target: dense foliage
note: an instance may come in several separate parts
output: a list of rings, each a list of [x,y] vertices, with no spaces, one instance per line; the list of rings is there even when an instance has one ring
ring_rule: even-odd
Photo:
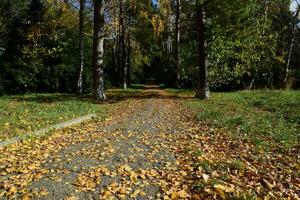
[[[196,2],[204,7],[206,20],[206,39],[208,43],[207,54],[209,70],[209,80],[211,88],[215,90],[230,90],[252,88],[299,88],[300,80],[300,62],[296,59],[300,53],[298,17],[297,11],[290,11],[291,2],[284,0],[265,1],[257,0],[244,1],[222,0]],[[114,0],[105,2],[105,32],[104,79],[107,87],[124,85],[124,81],[129,83],[148,82],[157,82],[180,87],[195,87],[198,81],[197,42],[196,6],[194,1],[182,0],[160,0],[157,5],[149,0]],[[78,61],[79,0],[0,0],[0,94],[9,93],[40,92],[76,92],[76,76]],[[93,10],[92,1],[86,0],[84,16],[84,59],[83,86],[85,94],[91,92],[92,82],[92,70]]]

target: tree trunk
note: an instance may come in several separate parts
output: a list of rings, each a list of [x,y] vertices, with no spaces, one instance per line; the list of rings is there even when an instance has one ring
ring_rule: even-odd
[[[253,77],[251,80],[251,81],[248,87],[246,88],[249,90],[251,90],[252,89],[256,79],[256,77]]]
[[[94,74],[93,78],[94,93],[95,100],[100,101],[105,101],[106,99],[105,93],[104,90],[104,83],[103,74],[104,76],[103,68],[104,42],[104,7],[103,9],[104,0],[94,0],[94,25],[93,46],[93,70]]]
[[[180,5],[180,0],[176,0],[176,4],[175,19],[175,33],[176,37],[175,42],[175,54],[176,76],[176,86],[179,86],[180,76],[180,42]]]
[[[130,57],[131,51],[131,40],[130,36],[131,37],[130,27],[131,19],[131,15],[129,11],[128,22],[127,38],[127,59],[126,64],[127,62],[126,78],[127,85],[130,85],[130,68],[131,62],[130,58],[132,57]]]
[[[79,19],[79,61],[77,71],[76,81],[77,83],[77,95],[82,95],[83,88],[82,87],[82,81],[84,62],[83,63],[84,57],[84,14],[85,4],[85,0],[80,0],[80,4]]]
[[[127,36],[127,62],[126,60],[127,66],[127,77],[126,75],[127,81],[127,85],[130,85],[130,81],[131,77],[130,78],[131,62],[131,28],[130,30],[131,25],[132,13],[132,7],[129,7],[128,10],[128,19]]]
[[[117,79],[119,73],[118,72],[118,67],[117,54],[116,50],[117,42],[114,38],[113,43],[113,45],[111,49],[112,50],[111,55],[112,53],[112,61],[113,71],[114,75],[112,76],[116,77],[116,80],[114,77],[113,81],[114,85],[118,85],[118,77]]]
[[[120,11],[119,15],[120,15],[119,19],[120,27],[120,57],[121,63],[120,61],[121,68],[123,71],[123,88],[126,89],[127,89],[127,73],[126,52],[125,37],[126,31],[125,24],[124,11],[125,13],[124,5],[125,7],[124,0],[119,0],[119,7]]]
[[[196,95],[195,97],[200,99],[207,100],[209,99],[209,89],[208,80],[207,55],[206,50],[207,52],[207,43],[205,39],[205,12],[203,6],[199,5],[198,4],[196,13],[197,17],[198,38],[198,56],[199,76],[199,80],[198,87],[196,91]]]
[[[295,33],[296,27],[294,27],[292,40],[289,48],[287,62],[285,72],[285,77],[284,82],[286,87],[290,71],[290,65],[293,51],[295,43],[295,37],[296,37]]]
[[[294,45],[295,47],[296,38],[297,22],[297,18],[299,14],[300,11],[299,8],[298,8],[293,18],[293,33],[292,38],[288,52],[288,56],[287,61],[285,72],[284,85],[285,89],[286,87],[287,89],[289,84],[288,84],[290,76],[290,66],[293,53]]]

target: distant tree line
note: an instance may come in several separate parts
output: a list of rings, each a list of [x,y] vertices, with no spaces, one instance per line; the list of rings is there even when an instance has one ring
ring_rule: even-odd
[[[81,94],[92,92],[97,100],[105,100],[104,88],[113,87],[121,87],[125,89],[132,83],[163,83],[168,86],[196,88],[197,97],[204,99],[208,98],[209,89],[221,91],[258,88],[300,88],[300,46],[299,6],[296,1],[294,8],[290,9],[291,2],[287,0],[251,0],[247,1],[225,0],[159,0],[156,6],[149,0],[15,0],[0,0],[0,94],[35,92],[64,92]]]

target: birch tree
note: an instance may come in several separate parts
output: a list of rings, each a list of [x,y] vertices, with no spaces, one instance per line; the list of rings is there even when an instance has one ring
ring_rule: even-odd
[[[81,95],[83,90],[82,85],[83,67],[84,69],[84,34],[84,16],[85,4],[85,0],[80,0],[79,20],[79,55],[77,73],[76,79],[77,85],[77,94],[80,95]]]
[[[181,4],[181,0],[176,0],[175,5],[175,56],[176,74],[176,85],[179,86],[180,76],[180,28]]]
[[[296,41],[297,24],[299,23],[299,18],[298,20],[300,9],[300,4],[296,0],[297,6],[296,10],[292,19],[292,38],[289,46],[288,55],[286,63],[285,75],[284,82],[284,87],[287,88],[288,88],[288,83],[291,69],[290,71],[290,69],[291,61],[294,48]]]

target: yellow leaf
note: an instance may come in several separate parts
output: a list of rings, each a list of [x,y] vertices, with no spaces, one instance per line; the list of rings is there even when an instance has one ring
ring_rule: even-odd
[[[42,178],[43,176],[43,174],[41,173],[37,173],[34,177],[35,180],[38,180]]]
[[[224,186],[226,185],[216,184],[218,185],[214,185],[214,188],[221,191],[228,193],[230,193],[234,192],[234,188],[232,187]]]
[[[180,171],[180,174],[183,176],[187,176],[187,173],[184,171]]]
[[[126,165],[124,165],[124,170],[128,172],[132,171],[132,168],[130,166]]]
[[[16,171],[16,169],[14,168],[6,168],[6,172],[10,173]]]
[[[120,190],[118,192],[121,194],[126,194],[126,190],[127,192],[126,188],[120,188]]]
[[[78,197],[74,196],[70,196],[68,197],[67,197],[63,200],[78,200]]]
[[[30,200],[31,199],[29,195],[27,194],[26,194],[22,196],[22,200]]]
[[[177,193],[180,198],[186,199],[188,196],[187,192],[184,190],[182,190],[178,192]]]
[[[171,196],[171,200],[173,200],[178,199],[178,195],[177,192],[172,192]]]
[[[8,191],[7,194],[9,196],[16,194],[17,190],[15,186],[11,186]]]
[[[267,186],[269,190],[271,190],[276,186],[276,182],[274,180],[273,184],[272,184],[265,179],[263,179],[264,182]]]
[[[42,188],[44,189],[41,189],[39,195],[41,196],[45,196],[49,194],[49,193],[46,189]]]
[[[27,167],[29,168],[28,169],[32,170],[37,169],[37,166],[35,165],[31,165]]]

